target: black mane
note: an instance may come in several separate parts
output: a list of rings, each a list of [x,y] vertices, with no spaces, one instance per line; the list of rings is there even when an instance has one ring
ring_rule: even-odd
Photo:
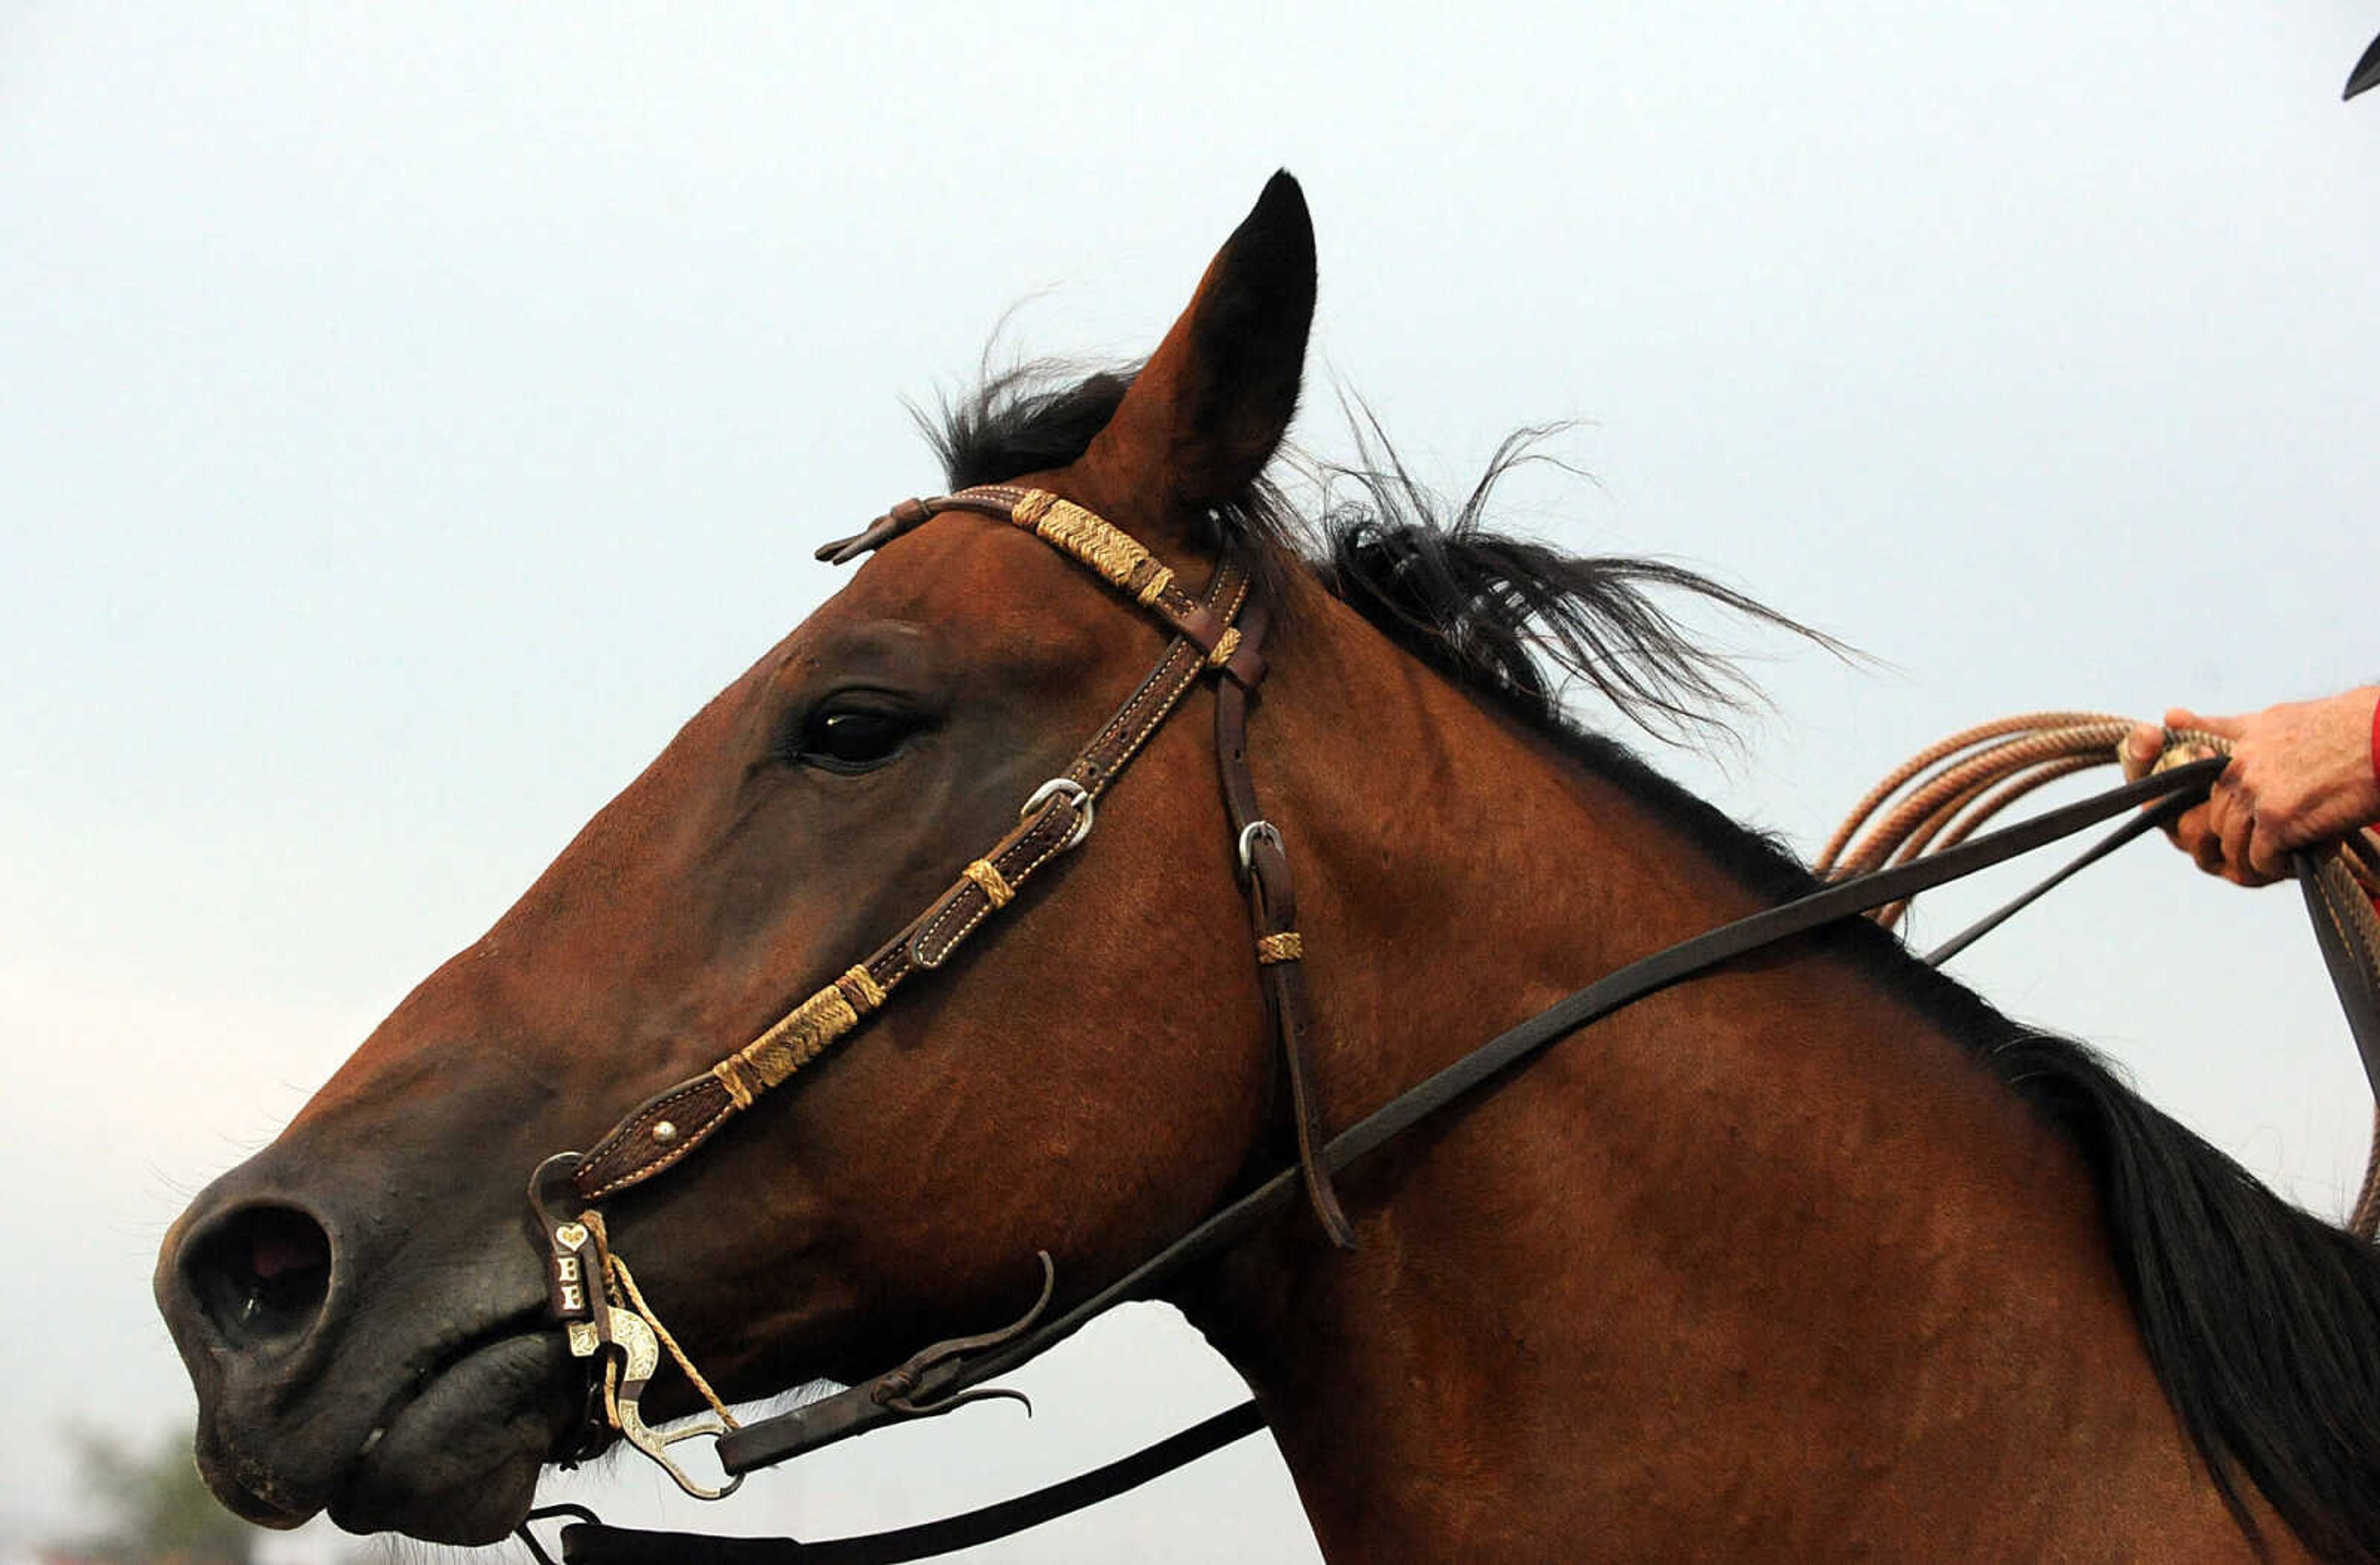
[[[916,413],[920,427],[944,467],[946,482],[952,490],[1005,481],[1033,472],[1062,467],[1080,457],[1116,412],[1136,372],[1136,367],[1073,375],[1058,365],[1039,362],[997,370],[989,368],[978,386],[956,399],[943,398],[937,419]]]
[[[1921,1009],[2075,1146],[2099,1192],[2109,1248],[2157,1377],[2234,1514],[2262,1553],[2240,1484],[2244,1477],[2307,1546],[2327,1559],[2380,1561],[2380,1251],[2280,1200],[2231,1159],[2141,1098],[2087,1046],[2022,1027],[1866,920],[1848,920],[1808,938]],[[1358,492],[1308,524],[1268,484],[1215,515],[1212,545],[1248,559],[1261,582],[1304,568],[1395,641],[1624,789],[1757,895],[1778,904],[1816,888],[1815,877],[1780,842],[1747,830],[1564,710],[1562,680],[1581,679],[1655,735],[1694,734],[1755,693],[1726,659],[1701,647],[1647,589],[1660,589],[1835,646],[1742,594],[1668,561],[1625,557],[1580,558],[1487,529],[1482,520],[1494,481],[1525,455],[1532,431],[1500,450],[1486,478],[1450,516],[1379,443],[1361,440],[1363,466],[1336,473]],[[995,375],[927,427],[953,487],[1001,481],[1074,461],[1111,416],[1130,383],[1130,370],[1057,379],[1029,367]]]

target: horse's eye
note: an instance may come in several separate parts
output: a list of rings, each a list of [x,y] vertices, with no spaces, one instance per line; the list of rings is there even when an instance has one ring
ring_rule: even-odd
[[[846,707],[825,707],[809,716],[799,743],[798,761],[834,770],[862,770],[882,763],[895,756],[914,727],[909,718],[881,710]]]

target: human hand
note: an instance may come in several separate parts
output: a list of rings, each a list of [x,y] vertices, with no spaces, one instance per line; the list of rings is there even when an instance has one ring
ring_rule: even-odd
[[[2288,875],[2288,855],[2380,820],[2380,774],[2374,774],[2374,722],[2380,688],[2367,686],[2319,700],[2277,705],[2242,717],[2204,717],[2179,708],[2166,713],[2167,728],[2196,728],[2233,741],[2233,758],[2204,804],[2185,812],[2167,831],[2203,869],[2243,885],[2265,885]],[[2131,777],[2144,773],[2161,748],[2164,737],[2156,726],[2143,724],[2126,739],[2125,770]]]

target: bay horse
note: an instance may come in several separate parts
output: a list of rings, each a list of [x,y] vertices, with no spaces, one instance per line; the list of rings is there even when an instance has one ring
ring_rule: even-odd
[[[1574,1037],[1341,1177],[1349,1249],[1302,1207],[1172,1282],[1166,1293],[1254,1388],[1330,1559],[2380,1558],[2380,1261],[2132,1095],[2085,1048],[2021,1027],[1858,920],[1669,989]],[[704,708],[487,933],[415,989],[270,1146],[201,1192],[164,1243],[155,1292],[199,1393],[198,1462],[240,1515],[467,1543],[502,1538],[581,1431],[588,1377],[554,1323],[525,1174],[767,1027],[929,905],[1073,754],[1170,641],[1033,532],[958,509],[887,528],[850,583]],[[1557,681],[1582,675],[1645,722],[1682,715],[1729,686],[1649,589],[1760,605],[1658,562],[1585,558],[1389,510],[1301,528],[1264,478],[1297,403],[1315,295],[1314,237],[1302,193],[1281,174],[1213,261],[1185,311],[1136,374],[991,385],[941,431],[950,485],[1004,484],[1111,525],[1190,583],[1234,568],[1271,622],[1246,738],[1266,809],[1297,864],[1307,1107],[1324,1128],[1347,1123],[1489,1036],[1624,962],[1812,887],[1792,859],[1562,714]],[[1230,668],[1198,681],[1111,794],[1090,843],[1020,889],[1000,922],[707,1138],[698,1156],[605,1202],[609,1238],[702,1370],[733,1400],[870,1373],[917,1346],[1014,1316],[1051,1256],[1061,1302],[1085,1297],[1288,1158],[1295,1124],[1257,957],[1202,713],[1236,689]],[[699,1406],[666,1377],[649,1395],[662,1415]]]

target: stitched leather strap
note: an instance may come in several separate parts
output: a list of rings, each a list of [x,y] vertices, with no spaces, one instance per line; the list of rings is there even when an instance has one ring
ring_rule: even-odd
[[[919,971],[936,968],[1046,866],[1081,840],[1099,799],[1210,665],[1210,651],[1185,634],[1176,636],[1148,676],[1010,831],[971,865],[989,865],[990,878],[964,872],[936,901],[860,964],[875,994],[866,1002],[844,979],[820,990],[753,1042],[703,1074],[665,1088],[627,1114],[578,1161],[568,1177],[579,1201],[587,1207],[650,1179],[684,1160],[739,1111],[788,1074],[864,1021],[898,986]],[[1205,601],[1191,605],[1207,619],[1228,628],[1248,601],[1245,568],[1227,560],[1212,573]],[[978,491],[919,507],[978,511],[998,504]],[[994,902],[994,880],[1009,893]]]
[[[1277,1042],[1279,1062],[1289,1086],[1297,1160],[1311,1205],[1332,1244],[1344,1251],[1357,1248],[1354,1233],[1319,1153],[1323,1136],[1307,1060],[1308,1006],[1304,979],[1302,934],[1297,926],[1295,892],[1284,841],[1278,829],[1263,818],[1248,758],[1246,732],[1249,689],[1228,682],[1217,688],[1215,728],[1219,774],[1239,857],[1238,875],[1247,899],[1262,987]],[[1267,605],[1257,601],[1240,617],[1245,646],[1259,649],[1270,623]]]
[[[1329,1176],[1595,1019],[1733,958],[1982,867],[2148,800],[2202,796],[2222,763],[2186,765],[1929,857],[1826,888],[1633,963],[1511,1029],[1381,1107],[1324,1146],[1305,1066],[1302,944],[1282,839],[1262,818],[1245,754],[1246,696],[1262,676],[1263,608],[1248,605],[1246,576],[1228,561],[1211,577],[1205,603],[1189,601],[1139,546],[1096,517],[1039,492],[996,488],[902,505],[832,552],[839,560],[879,546],[942,510],[967,510],[1030,524],[1175,631],[1159,665],[1011,831],[894,939],[710,1073],[665,1090],[623,1121],[565,1177],[588,1204],[671,1168],[768,1086],[869,1014],[911,973],[939,964],[1041,867],[1081,838],[1099,797],[1208,667],[1220,669],[1216,733],[1220,775],[1243,859],[1256,952],[1292,1098],[1298,1160],[1054,1320],[986,1339],[916,1372],[873,1381],[726,1435],[717,1448],[724,1470],[736,1475],[886,1423],[959,1406],[968,1389],[1011,1371],[1111,1307],[1225,1247],[1305,1189],[1334,1243],[1353,1244]],[[1140,1483],[1262,1423],[1249,1403],[1119,1464],[990,1510],[892,1535],[808,1547],[787,1540],[705,1540],[655,1534],[661,1552],[639,1552],[638,1535],[596,1526],[569,1529],[568,1559],[631,1565],[638,1559],[834,1560],[840,1565],[887,1565],[1001,1536]],[[990,1531],[966,1528],[1002,1511]]]
[[[935,516],[948,512],[965,512],[1038,528],[1038,519],[1056,506],[1103,528],[1108,523],[1044,491],[1008,485],[983,485],[929,500],[904,500],[861,532],[820,547],[816,558],[836,564],[846,564],[892,541]],[[1173,584],[1172,573],[1156,567],[1143,576],[1111,582],[1175,633],[1188,638],[1234,682],[1250,688],[1262,677],[1262,662],[1250,647],[1244,655],[1231,645],[1232,614],[1194,600]],[[1086,559],[1075,539],[1063,532],[1042,534],[1062,552]],[[1142,595],[1160,576],[1163,582]]]

